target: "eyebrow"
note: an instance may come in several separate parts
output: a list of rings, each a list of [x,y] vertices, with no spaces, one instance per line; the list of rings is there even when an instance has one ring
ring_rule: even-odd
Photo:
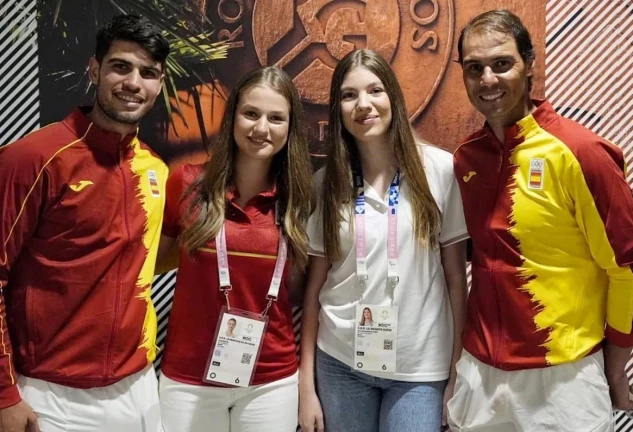
[[[129,61],[121,58],[113,57],[106,62],[109,64],[116,63],[120,63],[124,64],[128,66],[130,66],[133,64]],[[157,74],[161,74],[162,73],[161,69],[158,68],[154,66],[141,65],[141,69],[151,70],[157,73]]]
[[[511,55],[498,55],[500,56],[496,56],[489,59],[482,59],[478,58],[470,59],[466,58],[463,62],[463,64],[478,63],[480,63],[487,60],[488,61],[492,61],[492,62],[500,60],[507,60],[514,61],[515,57]]]
[[[241,106],[240,110],[248,109],[257,111],[261,111],[262,110],[257,107],[253,106],[249,104],[245,104]],[[268,113],[268,114],[284,116],[288,116],[289,114],[288,112],[280,111],[273,111]]]
[[[376,81],[369,83],[366,87],[366,88],[375,87],[384,87],[384,85],[382,82],[378,81]],[[354,90],[357,88],[349,86],[343,86],[345,87],[341,87],[341,91]]]

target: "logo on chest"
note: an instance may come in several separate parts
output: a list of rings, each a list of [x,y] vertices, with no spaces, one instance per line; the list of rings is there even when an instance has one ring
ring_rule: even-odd
[[[94,185],[93,181],[87,180],[82,180],[77,183],[78,184],[73,184],[69,185],[70,189],[75,192],[79,192],[89,186]]]
[[[473,175],[474,177],[477,173],[474,171],[470,171],[468,174],[463,176],[463,180],[466,184],[467,183],[472,179]]]
[[[543,188],[545,173],[545,160],[541,158],[531,158],[530,161],[530,165],[528,179],[528,188],[536,190],[542,190]]]
[[[153,197],[160,197],[160,188],[158,183],[157,176],[156,172],[153,170],[148,170],[148,177],[150,189],[150,192]]]

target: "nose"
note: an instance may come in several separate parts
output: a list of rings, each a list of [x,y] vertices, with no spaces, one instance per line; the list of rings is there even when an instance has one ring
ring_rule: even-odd
[[[359,111],[363,111],[367,110],[371,108],[369,101],[368,94],[364,92],[360,92],[358,96],[356,106],[356,110]]]
[[[496,74],[493,71],[491,67],[487,66],[485,66],[483,72],[482,71],[481,81],[482,85],[492,85],[497,83],[498,82]]]
[[[139,91],[141,86],[140,87],[141,80],[140,71],[137,69],[132,69],[126,76],[124,81],[124,85],[127,90],[134,91]]]
[[[253,127],[253,133],[259,136],[263,135],[267,136],[268,135],[268,131],[269,125],[266,116],[263,115],[258,118]]]

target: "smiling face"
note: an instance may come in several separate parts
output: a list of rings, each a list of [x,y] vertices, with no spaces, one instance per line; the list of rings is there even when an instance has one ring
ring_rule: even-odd
[[[512,37],[502,33],[491,31],[482,31],[478,32],[469,32],[465,37],[463,43],[463,79],[470,100],[473,106],[486,117],[487,121],[493,126],[508,127],[529,114],[531,106],[528,81],[533,74],[534,62],[527,64],[523,61],[518,51],[516,43]]]
[[[238,149],[239,156],[253,159],[264,160],[270,159],[284,147],[287,141],[290,122],[290,109],[289,104],[285,97],[266,85],[258,85],[243,91],[240,96],[235,115],[233,133]]]
[[[227,331],[230,333],[232,333],[236,326],[236,320],[232,319],[230,319],[227,323]]]
[[[342,83],[340,91],[341,95],[340,107],[343,126],[355,139],[357,143],[369,144],[376,141],[384,142],[391,126],[392,114],[390,99],[385,90],[385,86],[377,76],[365,67],[358,66],[347,73]]]
[[[95,121],[106,130],[119,131],[123,129],[132,130],[136,128],[142,118],[152,107],[162,87],[163,78],[162,67],[160,63],[152,59],[149,52],[136,43],[127,41],[115,40],[100,64],[95,58],[91,58],[89,68],[90,77],[92,82],[96,87]]]
[[[371,311],[369,309],[365,308],[363,312],[363,316],[365,320],[371,320]]]

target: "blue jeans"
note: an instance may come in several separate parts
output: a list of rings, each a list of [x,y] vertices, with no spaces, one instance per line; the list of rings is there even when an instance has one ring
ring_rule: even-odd
[[[442,402],[446,381],[428,382],[406,382],[374,377],[355,370],[325,353],[317,347],[316,360],[316,385],[324,416],[325,432],[439,432],[441,427]]]

